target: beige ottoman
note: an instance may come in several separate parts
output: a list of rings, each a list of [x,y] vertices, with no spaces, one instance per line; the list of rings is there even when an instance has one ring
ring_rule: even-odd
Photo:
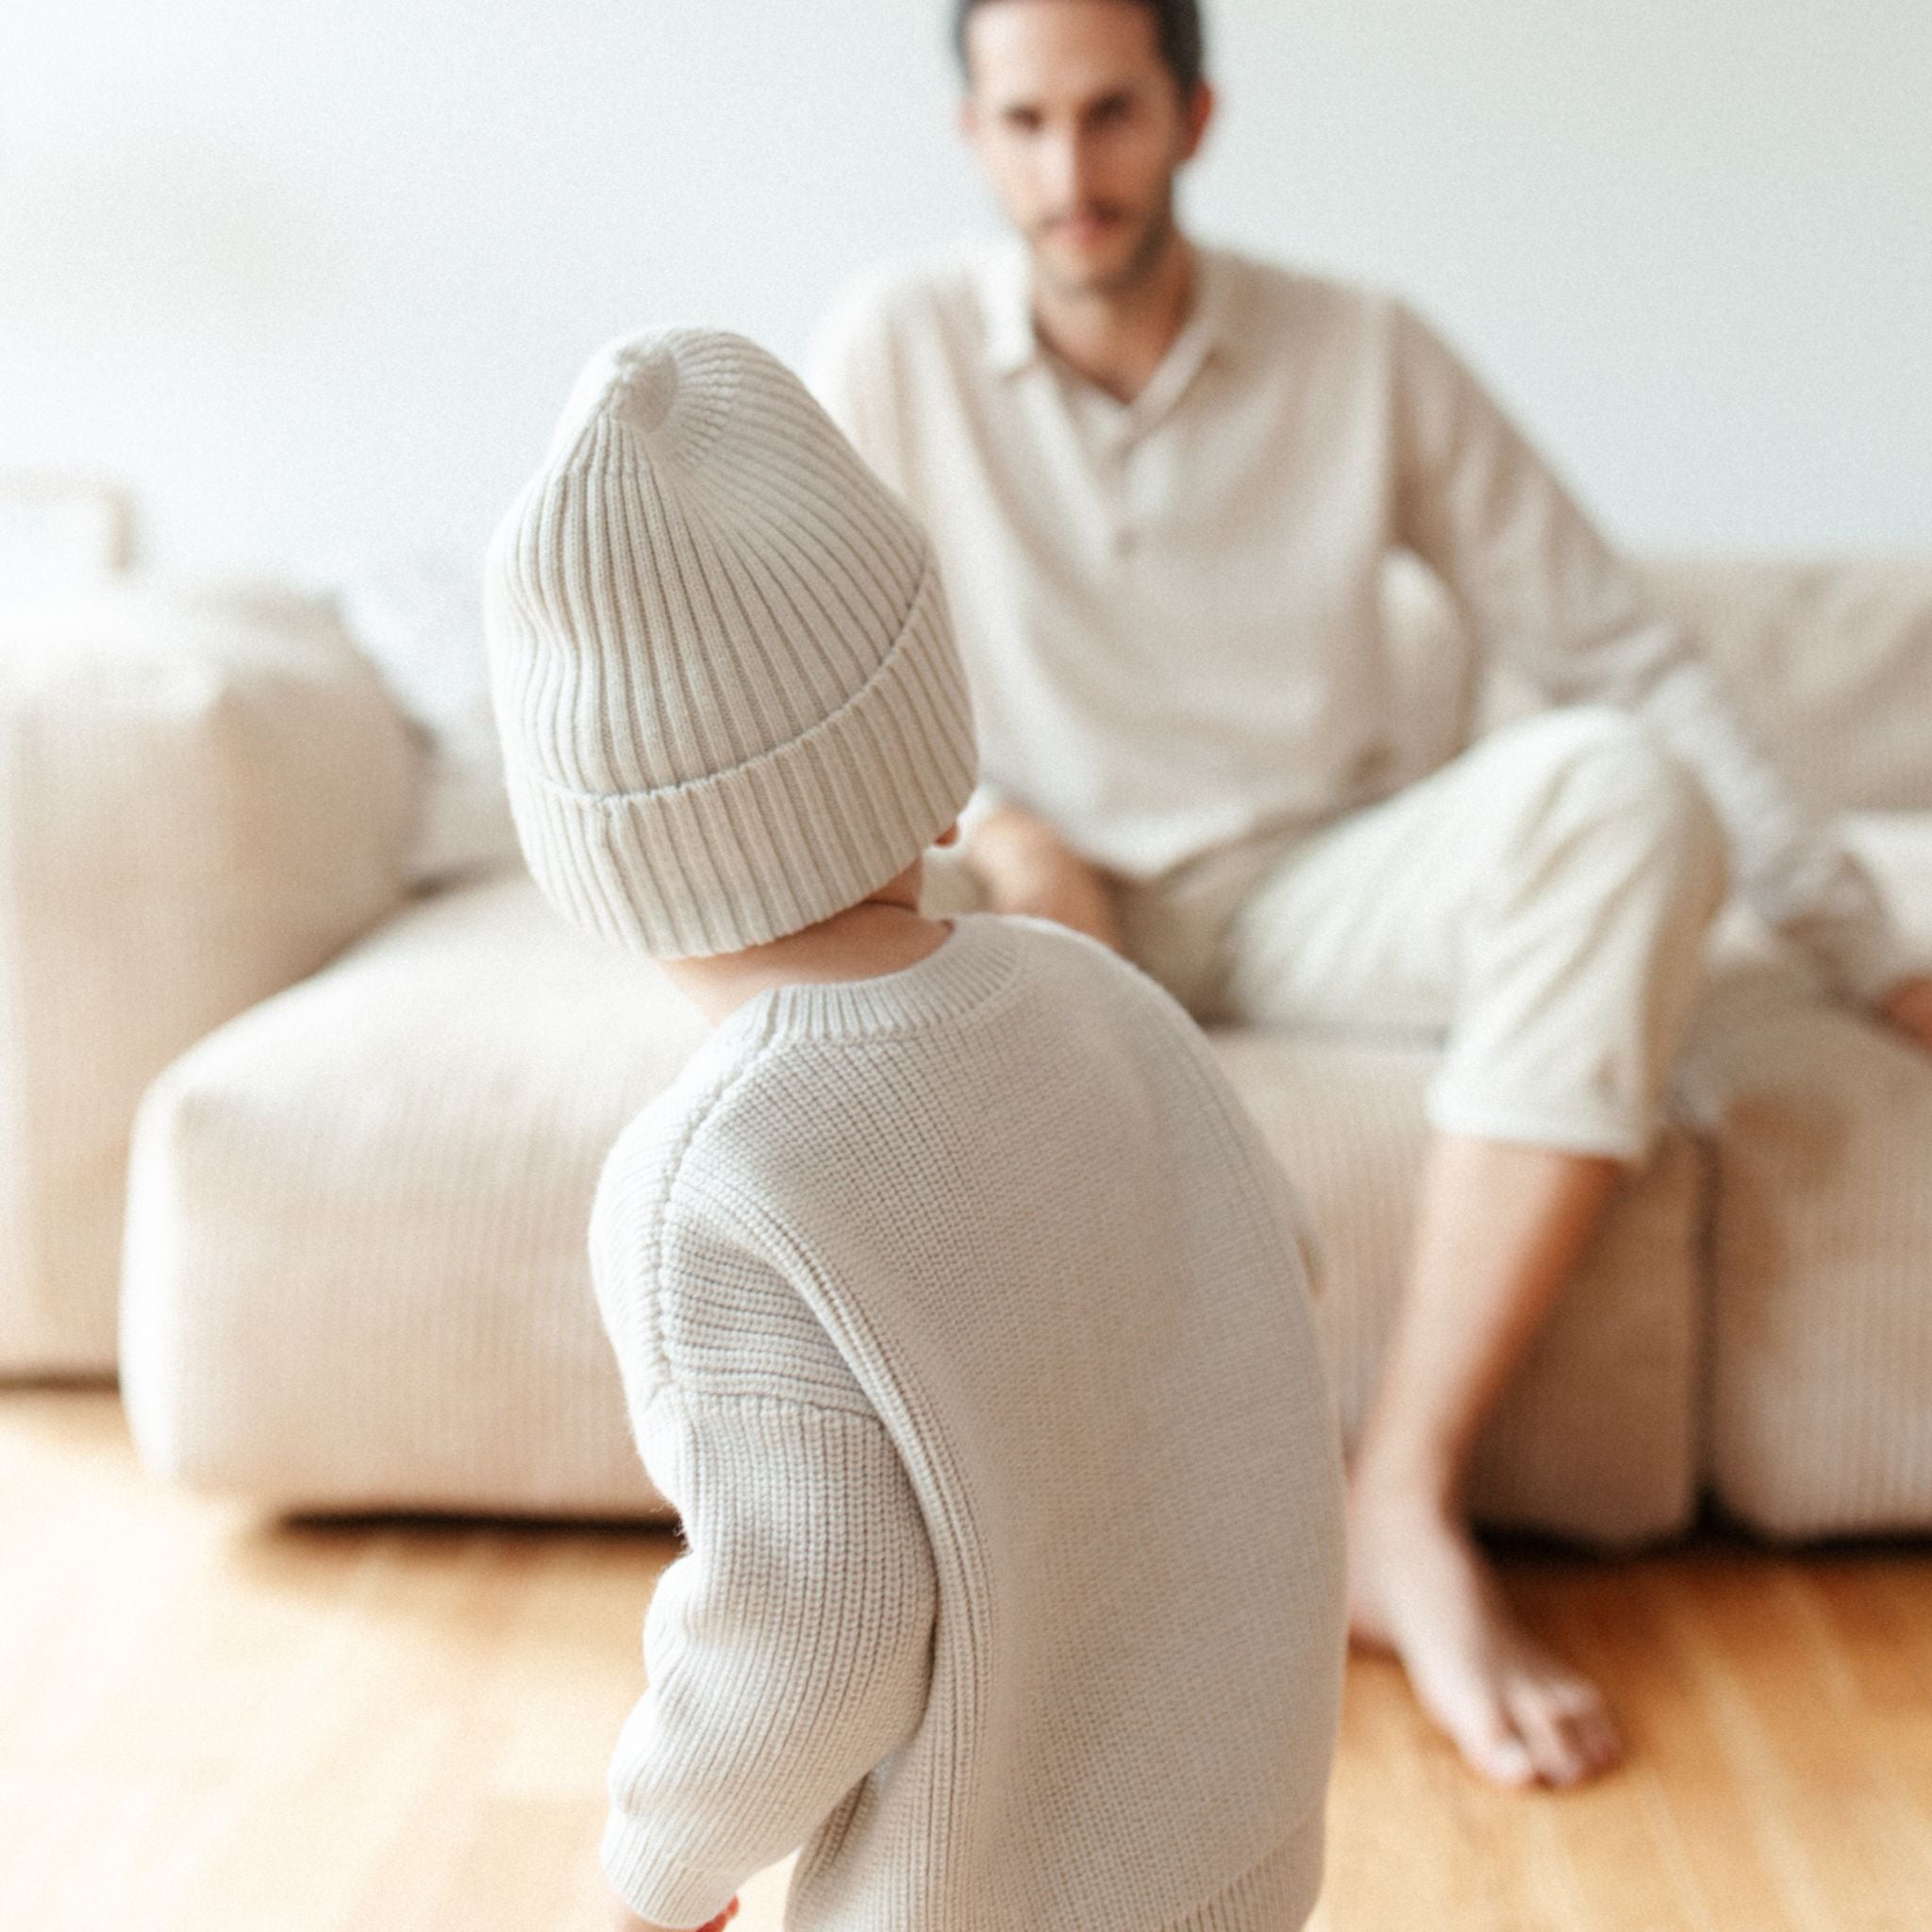
[[[311,971],[396,905],[414,773],[409,741],[375,677],[322,611],[285,595],[158,590],[142,583],[9,612],[0,620],[0,1375],[111,1373],[127,1134],[141,1093],[157,1073],[208,1029]]]
[[[625,1516],[661,1513],[631,1444],[618,1378],[590,1290],[586,1229],[600,1162],[625,1122],[671,1079],[703,1037],[703,1021],[654,967],[575,933],[520,875],[455,889],[411,908],[321,974],[229,1024],[168,1069],[142,1108],[132,1162],[124,1318],[124,1389],[138,1449],[158,1474],[290,1509],[410,1509]]]

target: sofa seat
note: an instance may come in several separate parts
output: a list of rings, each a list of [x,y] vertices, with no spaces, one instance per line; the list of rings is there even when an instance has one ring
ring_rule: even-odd
[[[124,1389],[142,1457],[159,1473],[289,1509],[422,1508],[592,1516],[653,1515],[663,1508],[639,1471],[589,1283],[585,1229],[601,1159],[625,1121],[671,1079],[703,1035],[703,1022],[657,969],[579,937],[517,875],[459,888],[414,906],[323,972],[223,1027],[178,1060],[150,1091],[136,1125],[124,1292]],[[1484,1442],[1478,1495],[1487,1519],[1617,1545],[1672,1534],[1693,1508],[1699,1360],[1698,1156],[1674,1134],[1653,1170],[1630,1187]],[[1319,1232],[1320,1317],[1347,1424],[1357,1421],[1401,1283],[1429,1055],[1415,1049],[1242,1030],[1214,1036],[1232,1078],[1303,1193]]]

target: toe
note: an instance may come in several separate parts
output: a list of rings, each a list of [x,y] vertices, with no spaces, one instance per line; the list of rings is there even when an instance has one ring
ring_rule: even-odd
[[[1534,1783],[1539,1774],[1534,1755],[1526,1740],[1499,1706],[1471,1699],[1458,1706],[1439,1704],[1433,1712],[1463,1758],[1478,1774],[1498,1785],[1517,1789]]]
[[[1586,1774],[1594,1775],[1613,1766],[1623,1757],[1623,1745],[1617,1724],[1599,1690],[1581,1677],[1566,1676],[1553,1694],[1555,1706],[1582,1757]]]
[[[1539,1779],[1551,1787],[1567,1787],[1580,1782],[1589,1774],[1589,1757],[1579,1720],[1530,1700],[1518,1716]]]
[[[1582,1732],[1584,1747],[1591,1774],[1595,1776],[1614,1768],[1624,1757],[1624,1745],[1617,1724],[1607,1709],[1599,1706],[1591,1711],[1583,1722]]]
[[[1476,1771],[1493,1783],[1512,1789],[1521,1789],[1535,1782],[1538,1771],[1533,1754],[1521,1738],[1505,1736],[1477,1750],[1465,1750],[1465,1756]]]
[[[1541,1782],[1565,1789],[1595,1776],[1614,1762],[1617,1755],[1614,1727],[1596,1694],[1587,1685],[1547,1686],[1531,1682],[1515,1687],[1507,1702],[1510,1714],[1528,1748]]]

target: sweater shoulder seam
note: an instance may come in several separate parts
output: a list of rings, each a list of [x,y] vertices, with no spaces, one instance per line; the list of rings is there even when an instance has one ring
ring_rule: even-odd
[[[772,1405],[824,1416],[848,1416],[886,1429],[877,1410],[854,1375],[855,1402],[824,1402],[776,1390],[728,1389],[710,1384],[701,1370],[694,1379],[689,1364],[680,1361],[666,1341],[666,1304],[682,1277],[669,1257],[670,1236],[678,1225],[718,1227],[717,1221],[701,1217],[690,1205],[690,1189],[682,1187],[689,1163],[706,1132],[719,1118],[734,1093],[770,1059],[774,1048],[769,1021],[761,1033],[747,1043],[741,1058],[715,1082],[691,1115],[667,1160],[655,1200],[648,1295],[651,1352],[658,1371],[650,1401],[674,1391],[681,1401]],[[814,1323],[823,1327],[815,1309],[771,1255],[754,1246],[746,1250],[786,1282]],[[813,1250],[785,1223],[785,1236],[808,1255]],[[745,1247],[741,1232],[727,1237]],[[836,1341],[827,1336],[828,1344],[838,1354]]]
[[[654,1225],[650,1244],[648,1303],[651,1325],[650,1345],[667,1385],[674,1382],[674,1365],[664,1341],[664,1298],[669,1271],[667,1254],[674,1214],[679,1210],[675,1196],[691,1151],[707,1127],[715,1120],[727,1096],[751,1074],[769,1050],[769,1034],[757,1038],[741,1062],[712,1086],[691,1116],[670,1157],[653,1205]]]

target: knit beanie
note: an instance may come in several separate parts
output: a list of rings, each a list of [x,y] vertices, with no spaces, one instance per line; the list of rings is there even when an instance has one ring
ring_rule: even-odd
[[[796,376],[754,343],[729,333],[682,329],[609,343],[580,375],[542,465],[505,515],[491,544],[484,591],[491,689],[519,840],[540,888],[575,923],[658,958],[741,950],[808,926],[862,900],[905,870],[957,816],[974,782],[976,757],[968,691],[928,539],[911,512],[874,476]]]

